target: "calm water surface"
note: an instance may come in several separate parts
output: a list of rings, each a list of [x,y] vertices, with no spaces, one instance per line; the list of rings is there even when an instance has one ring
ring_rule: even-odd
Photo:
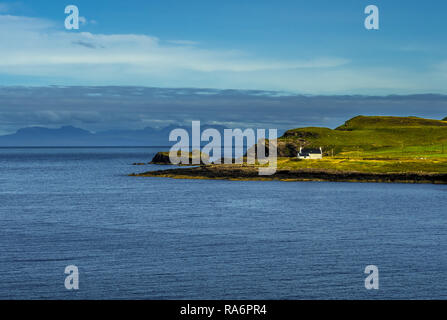
[[[308,182],[240,182],[127,177],[128,173],[159,169],[156,165],[132,166],[132,162],[148,162],[159,148],[56,148],[52,149],[0,149],[0,299],[97,299],[110,298],[143,299],[320,299],[447,298],[447,185],[376,184]],[[380,290],[370,292],[364,288],[364,267],[371,264],[378,265],[380,273]],[[64,288],[64,268],[72,264],[78,266],[80,273],[80,289],[75,292]]]

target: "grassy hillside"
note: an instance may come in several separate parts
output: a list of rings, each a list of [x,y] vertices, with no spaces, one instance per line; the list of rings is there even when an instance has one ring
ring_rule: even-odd
[[[358,116],[349,120],[344,124],[334,130],[327,128],[312,127],[293,129],[286,132],[279,140],[282,145],[299,145],[309,147],[322,147],[327,156],[347,158],[442,158],[447,157],[447,121],[436,120],[413,117]]]
[[[447,127],[447,122],[440,120],[427,119],[416,117],[402,117],[380,116],[357,116],[345,122],[346,123],[335,130],[359,130],[372,129],[372,130],[384,128],[417,128],[422,126]]]
[[[140,174],[140,176],[161,176],[178,178],[252,180],[277,179],[295,181],[317,180],[334,181],[400,182],[417,183],[447,183],[447,121],[426,119],[414,117],[401,117],[359,116],[349,120],[344,124],[333,130],[328,128],[312,127],[293,129],[286,132],[278,141],[278,149],[277,170],[274,176],[259,176],[256,166],[262,166],[259,162],[255,165],[243,164],[223,164],[204,166],[188,169],[179,169],[172,171],[152,171]],[[310,147],[322,147],[324,151],[324,159],[304,160],[297,158],[297,152],[301,146]],[[268,149],[265,143],[254,147],[262,147]]]

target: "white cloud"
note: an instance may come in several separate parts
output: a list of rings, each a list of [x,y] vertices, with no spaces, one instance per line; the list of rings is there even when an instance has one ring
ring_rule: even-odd
[[[83,16],[79,16],[79,22],[81,27],[84,26],[86,26],[90,24],[92,25],[96,25],[97,23],[97,21],[92,19],[93,20],[88,20],[87,18]]]
[[[79,16],[79,24],[80,22],[81,26],[84,26],[88,24],[88,23],[87,19],[83,16]]]
[[[42,67],[46,66],[50,72],[52,66],[69,65],[103,65],[138,67],[139,71],[164,70],[186,70],[202,72],[227,71],[232,72],[244,72],[298,68],[318,68],[335,67],[347,63],[345,59],[331,58],[289,61],[278,61],[255,58],[237,51],[215,51],[186,46],[189,42],[176,41],[176,46],[164,46],[157,38],[145,35],[129,34],[114,34],[110,35],[61,31],[56,31],[49,22],[38,19],[24,17],[0,16],[0,27],[4,26],[1,36],[9,41],[2,41],[0,57],[0,67]],[[90,48],[102,48],[93,52]]]
[[[3,15],[0,18],[0,34],[3,40],[0,46],[0,67],[13,67],[41,67],[48,66],[50,72],[51,66],[77,64],[116,65],[136,66],[142,70],[161,69],[173,70],[178,69],[205,72],[221,71],[240,72],[297,68],[319,68],[334,67],[347,63],[345,59],[333,58],[287,61],[279,61],[263,59],[252,57],[237,51],[214,51],[191,47],[196,43],[191,41],[179,40],[170,41],[171,46],[163,46],[157,38],[145,35],[127,34],[119,34],[109,35],[86,33],[65,32],[58,31],[53,23],[42,19]],[[79,43],[89,43],[92,47],[104,49],[95,52],[79,45]],[[87,19],[81,17],[81,23],[87,23]],[[9,68],[8,72],[14,72]]]
[[[424,81],[424,75],[384,68],[352,67],[347,58],[316,56],[312,59],[307,58],[284,60],[267,58],[236,50],[208,50],[189,40],[170,40],[164,41],[152,36],[141,34],[97,34],[86,32],[65,31],[62,25],[44,19],[6,15],[0,15],[0,79],[8,75],[32,77],[40,84],[133,85],[175,87],[197,87],[284,90],[305,93],[376,93],[384,90],[407,93],[412,90],[429,90],[435,81]]]

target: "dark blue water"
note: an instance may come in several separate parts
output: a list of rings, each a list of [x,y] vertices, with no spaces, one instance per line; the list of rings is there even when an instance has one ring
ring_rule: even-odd
[[[0,149],[0,299],[45,298],[78,299],[128,298],[147,299],[306,299],[447,298],[447,186],[439,185],[333,183],[317,182],[241,182],[127,177],[128,173],[161,168],[154,165],[132,166],[132,162],[148,162],[158,149],[107,149]],[[64,288],[65,266],[75,264],[80,270],[80,290],[70,292]],[[364,267],[371,264],[379,268],[380,290],[366,290],[364,286]]]

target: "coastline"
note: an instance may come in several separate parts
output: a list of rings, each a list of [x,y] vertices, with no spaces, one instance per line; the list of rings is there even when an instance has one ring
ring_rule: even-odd
[[[412,183],[447,184],[447,174],[443,173],[367,173],[351,171],[311,170],[298,170],[278,169],[275,174],[268,176],[259,176],[257,167],[252,166],[230,165],[210,165],[206,166],[150,171],[138,174],[134,173],[128,176],[141,177],[159,177],[179,179],[204,179],[225,180],[248,181],[270,181],[274,180],[283,181],[318,181],[341,182],[361,182],[384,183]]]
[[[242,159],[243,164],[235,164],[233,159],[221,160],[219,164],[208,164],[210,161],[196,161],[209,156],[195,149],[185,156],[188,164],[195,162],[201,164],[194,167],[189,166],[163,170],[152,171],[131,175],[145,177],[164,177],[182,179],[266,180],[297,181],[369,182],[390,183],[414,183],[447,184],[447,121],[412,117],[358,116],[348,120],[342,125],[334,129],[319,127],[310,127],[290,129],[276,140],[276,172],[271,176],[259,175],[260,164],[252,165],[247,163],[245,154]],[[158,152],[150,163],[163,165],[171,164],[169,152]],[[266,156],[270,149],[269,139],[253,145],[252,150],[257,153],[259,148],[264,149]]]

